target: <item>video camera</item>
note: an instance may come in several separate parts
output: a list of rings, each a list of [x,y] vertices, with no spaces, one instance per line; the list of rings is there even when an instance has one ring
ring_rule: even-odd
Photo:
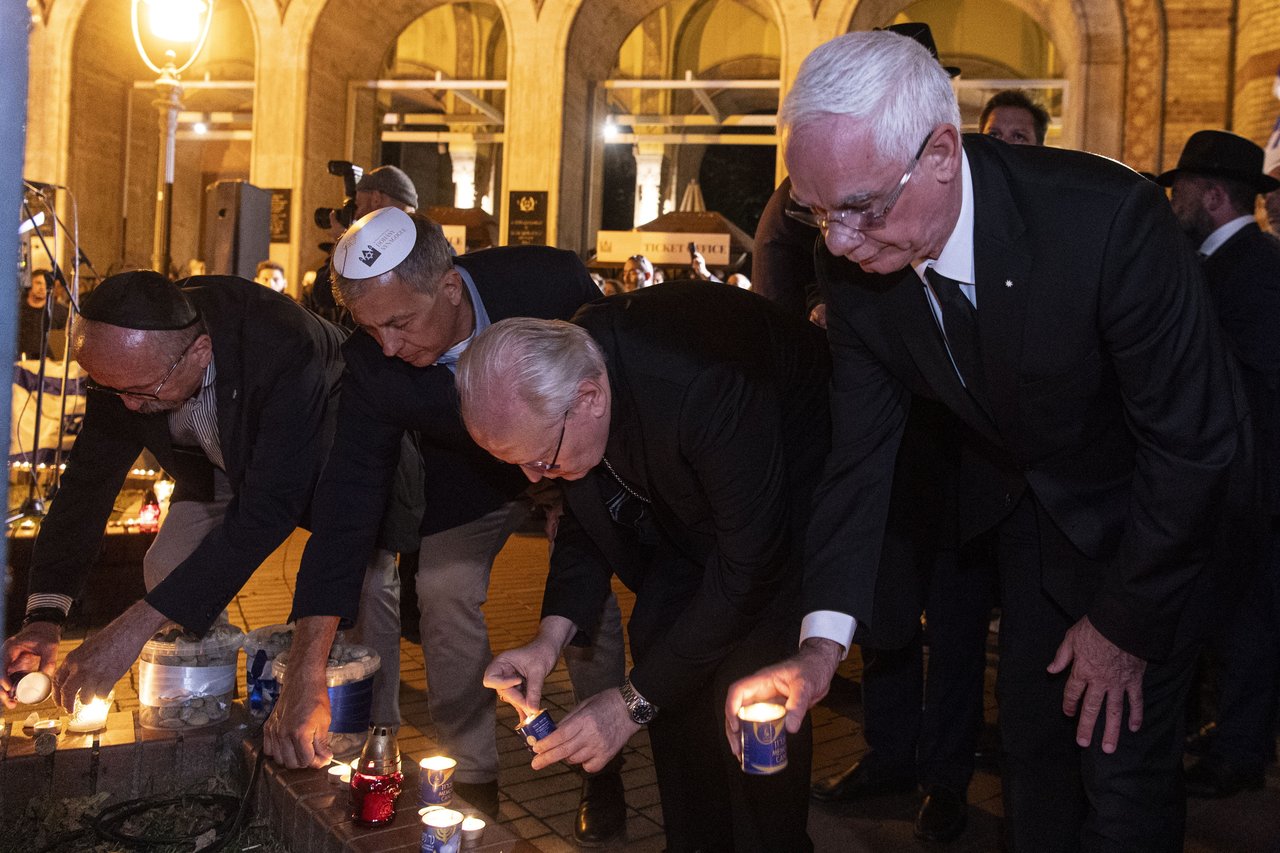
[[[328,230],[331,225],[330,218],[332,214],[344,228],[350,226],[355,217],[357,184],[363,175],[363,169],[350,161],[330,160],[327,166],[329,174],[343,178],[345,196],[341,208],[319,207],[314,212],[314,222],[320,229]]]

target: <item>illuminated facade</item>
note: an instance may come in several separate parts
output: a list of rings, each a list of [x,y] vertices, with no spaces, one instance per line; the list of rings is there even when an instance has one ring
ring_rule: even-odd
[[[584,251],[605,218],[635,220],[677,205],[692,179],[727,164],[752,164],[736,182],[771,184],[779,175],[772,116],[807,51],[836,34],[910,19],[930,22],[945,62],[963,67],[959,93],[969,118],[991,89],[1008,80],[1028,81],[1055,112],[1051,142],[1106,154],[1148,171],[1168,168],[1192,131],[1225,127],[1263,143],[1280,111],[1271,89],[1280,60],[1280,5],[1271,0],[926,0],[511,0],[448,3],[425,0],[215,0],[212,31],[200,60],[184,75],[184,110],[179,124],[172,235],[174,263],[199,256],[205,186],[219,179],[245,179],[260,187],[289,191],[289,215],[270,255],[285,264],[291,284],[324,258],[311,210],[340,202],[341,184],[325,170],[329,159],[350,159],[365,166],[397,161],[418,183],[422,203],[491,209],[506,241],[513,197],[543,197],[547,243]],[[79,201],[82,248],[99,269],[149,265],[154,228],[157,144],[153,81],[130,41],[128,4],[114,0],[29,0],[32,14],[26,178],[70,187]],[[710,205],[718,187],[702,184]]]

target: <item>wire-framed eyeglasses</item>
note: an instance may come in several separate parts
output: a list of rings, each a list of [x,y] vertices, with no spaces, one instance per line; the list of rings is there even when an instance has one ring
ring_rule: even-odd
[[[567,425],[567,417],[571,409],[565,411],[562,421],[562,425],[553,455],[550,462],[536,461],[522,463],[522,466],[531,470],[541,473],[553,473],[559,470],[558,458],[563,442]]]
[[[793,197],[788,200],[783,212],[789,217],[806,225],[820,229],[825,234],[835,224],[852,231],[876,230],[883,227],[889,214],[900,197],[916,168],[933,133],[932,128],[921,144],[911,162],[894,189],[887,197],[878,211],[867,207],[839,208],[830,212],[820,207],[800,205]]]

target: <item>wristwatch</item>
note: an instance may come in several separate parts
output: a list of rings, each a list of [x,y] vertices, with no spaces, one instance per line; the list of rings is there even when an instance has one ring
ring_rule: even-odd
[[[619,689],[631,720],[638,725],[644,726],[651,722],[658,712],[658,708],[649,702],[637,692],[628,677]]]

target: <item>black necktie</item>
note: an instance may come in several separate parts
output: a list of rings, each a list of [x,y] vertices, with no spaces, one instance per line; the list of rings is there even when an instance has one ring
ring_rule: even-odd
[[[961,290],[958,282],[939,273],[930,266],[925,273],[940,306],[944,328],[943,332],[949,351],[966,386],[979,400],[983,400],[982,375],[976,309]]]

